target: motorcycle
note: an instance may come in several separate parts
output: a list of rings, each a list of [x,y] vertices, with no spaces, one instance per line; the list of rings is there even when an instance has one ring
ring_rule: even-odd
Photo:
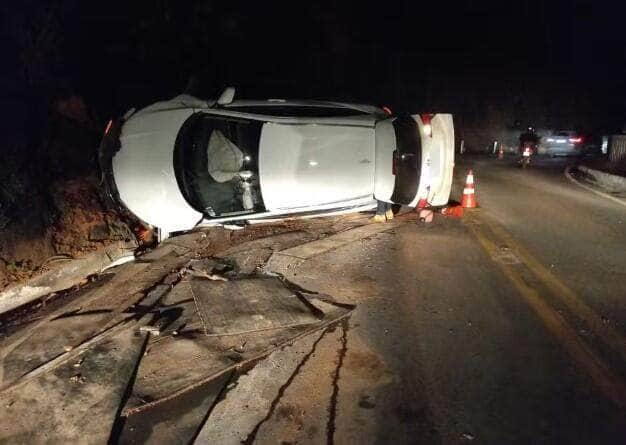
[[[520,147],[521,158],[519,162],[520,167],[524,169],[528,168],[530,166],[531,158],[536,152],[537,148],[535,143],[528,141],[523,142]]]

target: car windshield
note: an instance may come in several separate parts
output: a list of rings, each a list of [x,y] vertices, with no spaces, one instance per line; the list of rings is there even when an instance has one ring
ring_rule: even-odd
[[[258,164],[259,142],[262,123],[249,120],[214,116],[198,113],[193,116],[183,125],[178,136],[174,156],[175,171],[178,183],[185,198],[191,206],[209,218],[223,217],[248,213],[264,210],[258,180]]]

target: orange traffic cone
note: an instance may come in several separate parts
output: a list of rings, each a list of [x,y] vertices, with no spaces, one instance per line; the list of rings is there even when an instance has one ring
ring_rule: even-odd
[[[465,187],[463,191],[463,195],[461,205],[464,208],[473,208],[477,207],[477,203],[475,197],[474,183],[474,179],[472,170],[469,170],[466,180]]]

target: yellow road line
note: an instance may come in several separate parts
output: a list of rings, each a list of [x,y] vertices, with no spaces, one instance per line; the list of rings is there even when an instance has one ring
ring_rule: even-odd
[[[537,290],[527,284],[519,272],[519,265],[511,264],[495,261],[504,274],[518,290],[527,303],[536,314],[551,334],[556,337],[576,364],[586,373],[597,388],[610,400],[622,407],[626,407],[626,386],[620,377],[609,368],[580,337],[576,331],[568,324],[566,320],[543,299]],[[485,250],[492,258],[496,258],[499,252],[499,246],[491,239],[479,225],[470,223],[468,227]],[[470,216],[470,222],[474,219]]]
[[[502,240],[542,282],[573,314],[585,322],[587,327],[626,362],[626,340],[622,334],[612,326],[608,324],[573,291],[539,261],[524,247],[519,243],[503,228],[489,217],[482,215],[480,221],[484,222],[498,238]]]

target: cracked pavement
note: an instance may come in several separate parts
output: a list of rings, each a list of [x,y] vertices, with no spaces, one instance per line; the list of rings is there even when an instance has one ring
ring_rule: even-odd
[[[282,343],[266,356],[240,362],[223,373],[153,405],[146,396],[145,409],[124,412],[111,440],[120,443],[445,443],[623,443],[625,437],[626,313],[623,297],[626,235],[623,209],[570,183],[562,174],[566,161],[539,159],[528,172],[514,168],[514,162],[472,158],[459,162],[458,175],[471,166],[475,172],[480,209],[457,219],[437,216],[432,224],[419,223],[414,213],[399,217],[391,224],[369,225],[367,214],[286,222],[281,225],[254,226],[213,241],[213,248],[204,247],[201,254],[238,265],[240,273],[279,272],[293,287],[332,296],[338,303],[356,306],[351,315]],[[187,362],[183,343],[171,343],[171,367],[183,375],[203,372],[204,358]],[[255,346],[251,338],[220,343],[234,356]],[[180,285],[164,299],[169,306],[191,307]],[[145,387],[158,366],[139,372],[134,388]],[[148,357],[169,341],[151,339]],[[204,329],[196,328],[185,341],[204,335]],[[95,312],[91,317],[109,317]]]

